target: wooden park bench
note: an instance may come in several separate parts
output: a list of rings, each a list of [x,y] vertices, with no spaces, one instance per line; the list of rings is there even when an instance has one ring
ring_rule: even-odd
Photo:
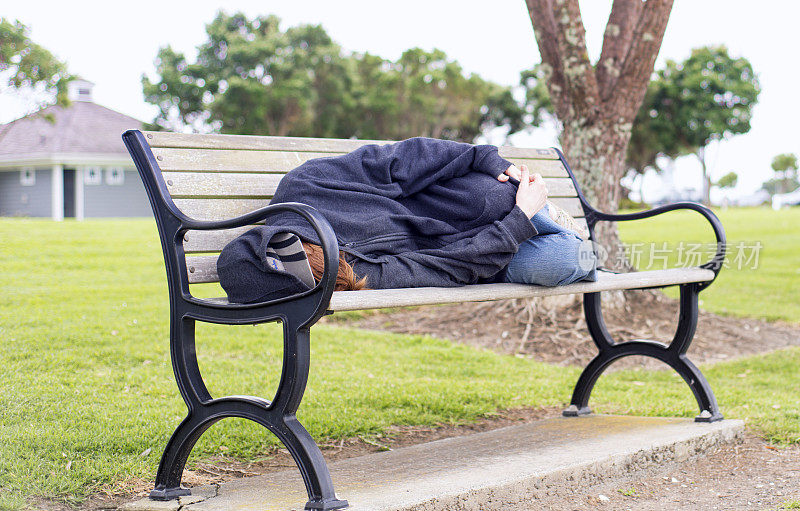
[[[314,440],[295,417],[307,383],[310,360],[310,329],[325,313],[377,308],[535,297],[582,293],[587,326],[599,352],[580,375],[564,416],[577,416],[591,413],[587,403],[596,380],[615,359],[633,355],[651,356],[671,366],[689,385],[700,407],[699,421],[714,421],[722,419],[714,395],[702,373],[685,357],[698,321],[698,294],[715,279],[724,259],[725,235],[720,221],[709,209],[696,203],[681,202],[633,214],[605,214],[594,209],[585,199],[562,153],[555,149],[500,148],[500,155],[519,165],[523,164],[544,176],[552,200],[574,216],[593,236],[596,222],[641,219],[677,209],[692,209],[709,220],[718,242],[715,256],[702,266],[626,273],[600,271],[596,282],[579,282],[557,288],[515,284],[486,284],[449,288],[419,288],[333,292],[338,262],[338,244],[334,231],[318,211],[298,203],[267,205],[283,175],[310,158],[344,154],[372,141],[188,134],[129,131],[122,136],[145,185],[155,215],[164,254],[171,307],[170,353],[178,387],[189,413],[170,438],[162,457],[151,499],[166,500],[189,494],[180,484],[185,463],[196,441],[214,422],[227,417],[247,418],[264,426],[283,442],[300,469],[309,497],[306,509],[325,510],[344,508],[348,503],[336,497],[327,466]],[[275,213],[291,211],[305,218],[318,233],[324,251],[325,271],[319,285],[299,295],[257,304],[228,303],[227,298],[203,299],[191,295],[190,284],[217,282],[216,263],[217,255],[229,241]],[[284,358],[279,386],[272,400],[248,396],[212,397],[203,382],[195,352],[195,321],[240,325],[281,321],[284,334]],[[605,327],[601,307],[601,291],[629,289],[659,288],[680,285],[680,312],[676,332],[670,344],[652,341],[615,342]]]

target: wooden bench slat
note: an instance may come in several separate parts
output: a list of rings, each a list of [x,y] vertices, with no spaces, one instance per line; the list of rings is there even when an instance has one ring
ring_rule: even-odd
[[[163,176],[169,192],[172,197],[180,197],[184,198],[199,197],[272,197],[284,174],[223,173],[191,172],[164,172]]]
[[[342,291],[334,292],[330,304],[330,310],[337,311],[362,310],[395,307],[496,300],[528,298],[627,289],[708,281],[715,277],[712,270],[694,268],[677,268],[617,274],[600,271],[596,282],[581,281],[563,286],[549,287],[518,284],[485,284],[446,288],[435,287],[381,290]],[[227,298],[215,298],[206,300],[214,303],[227,304]]]
[[[499,146],[498,151],[500,156],[509,160],[520,159],[543,160],[559,160],[559,155],[553,148],[528,148],[508,146]]]
[[[310,159],[315,158],[337,156],[343,153],[280,151],[226,150],[171,148],[154,148],[153,152],[162,171],[227,172],[263,172],[286,173]],[[527,165],[531,172],[537,172],[544,176],[559,177],[569,177],[560,160],[517,157],[509,157],[509,161],[518,166]]]
[[[598,272],[598,280],[594,282],[579,281],[569,285],[553,287],[535,286],[520,284],[489,284],[466,286],[451,288],[418,288],[383,290],[342,291],[334,293],[329,308],[334,311],[359,310],[380,308],[478,301],[487,301],[516,298],[525,298],[622,289],[633,289],[654,286],[706,281],[714,279],[714,271],[698,268],[675,268],[671,269],[617,274],[605,272]]]
[[[199,171],[222,172],[262,172],[285,173],[295,168],[310,159],[337,156],[345,153],[278,151],[226,150],[170,148],[154,148],[153,152],[162,171]]]
[[[178,198],[173,201],[179,209],[186,215],[197,220],[203,220],[207,221],[229,219],[236,217],[263,207],[269,204],[269,199],[263,198]],[[582,217],[584,214],[578,198],[556,198],[549,199],[555,204],[561,207],[574,217]]]
[[[173,201],[180,210],[186,215],[194,219],[210,221],[228,219],[234,218],[255,210],[259,209],[268,205],[270,201],[266,198],[236,199],[192,198],[178,198]]]
[[[562,177],[569,178],[569,175],[566,169],[563,165],[560,160],[539,160],[511,157],[506,158],[518,167],[526,165],[531,173],[538,173],[545,177]]]
[[[218,258],[218,254],[212,255],[186,256],[186,266],[188,274],[188,279],[190,284],[203,283],[209,283],[218,282],[219,278],[217,274],[216,263]]]
[[[210,134],[206,135],[173,133],[169,132],[146,132],[145,137],[151,148],[227,149],[242,150],[277,151],[309,151],[343,153],[352,151],[366,144],[387,144],[393,141],[338,139],[329,139],[294,137],[253,136],[245,135],[224,135]],[[559,159],[556,151],[550,148],[536,149],[504,146],[499,148],[501,156],[508,158],[515,157],[537,159]]]
[[[371,144],[387,144],[393,141],[342,139],[330,139],[318,138],[239,135],[200,134],[189,134],[166,132],[150,132],[144,131],[145,137],[151,148],[164,147],[172,148],[211,149],[251,150],[266,151],[310,151],[343,153],[352,151],[364,145]]]
[[[164,172],[163,176],[171,196],[184,198],[199,197],[271,197],[274,193],[284,174],[221,173],[195,172]],[[571,178],[545,178],[550,197],[576,197],[577,193]]]
[[[220,252],[229,242],[245,232],[256,226],[250,225],[232,229],[213,231],[197,231],[191,230],[186,232],[183,245],[184,252],[188,254],[202,252]],[[215,259],[214,265],[217,263]]]
[[[254,227],[254,225],[234,229],[218,231],[188,231],[185,236],[184,247],[184,251],[188,254],[204,252],[205,253],[220,252],[225,246],[229,242],[241,234]],[[585,230],[588,228],[584,218],[575,218],[576,222]],[[214,281],[216,281],[216,274],[213,274]]]

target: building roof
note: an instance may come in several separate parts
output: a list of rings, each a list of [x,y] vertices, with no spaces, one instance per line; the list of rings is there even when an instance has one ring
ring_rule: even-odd
[[[140,129],[143,122],[89,101],[74,101],[67,107],[51,106],[25,117],[0,126],[0,159],[12,157],[48,157],[59,154],[100,154],[107,155],[116,154],[127,155],[127,151],[121,139],[121,134],[128,129]]]

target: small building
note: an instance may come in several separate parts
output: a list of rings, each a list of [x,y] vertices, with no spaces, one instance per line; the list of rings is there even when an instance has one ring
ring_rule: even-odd
[[[125,130],[142,128],[141,121],[94,103],[92,99],[93,83],[82,80],[75,80],[69,84],[70,106],[51,106],[25,117],[0,126],[0,216],[51,217],[54,221],[68,218],[148,216],[152,214],[144,188],[121,138]]]

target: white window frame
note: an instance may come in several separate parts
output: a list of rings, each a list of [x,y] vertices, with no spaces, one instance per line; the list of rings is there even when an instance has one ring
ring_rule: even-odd
[[[102,168],[94,166],[88,166],[83,168],[84,184],[89,185],[98,185],[102,184]]]
[[[124,185],[124,168],[120,167],[110,167],[106,169],[106,184],[111,185]]]
[[[36,172],[34,168],[30,167],[25,167],[20,169],[20,184],[23,186],[34,186],[36,183]]]

